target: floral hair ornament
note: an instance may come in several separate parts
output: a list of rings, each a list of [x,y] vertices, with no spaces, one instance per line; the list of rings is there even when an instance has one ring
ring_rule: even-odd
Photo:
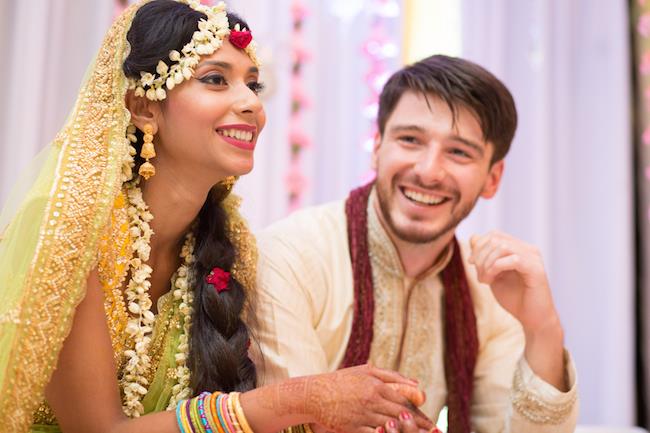
[[[183,47],[180,52],[175,50],[170,51],[169,56],[170,63],[160,60],[157,65],[155,74],[141,71],[139,79],[129,78],[129,89],[134,89],[136,96],[142,97],[146,96],[149,100],[160,101],[166,99],[166,92],[193,76],[195,68],[200,61],[200,57],[212,54],[223,45],[223,40],[227,35],[233,45],[245,51],[256,66],[260,65],[256,53],[256,45],[249,30],[240,30],[239,25],[235,25],[235,30],[230,31],[225,2],[221,2],[214,6],[207,6],[202,4],[197,0],[176,0],[186,4],[193,9],[206,15],[207,19],[201,19],[198,23],[198,30],[193,33],[192,40]]]
[[[206,276],[205,281],[209,284],[213,285],[218,293],[229,290],[228,286],[230,279],[230,273],[218,267],[214,267],[210,273]]]
[[[230,43],[238,48],[245,50],[252,41],[252,35],[250,31],[245,28],[241,29],[239,24],[236,24],[234,30],[231,30],[229,37]]]

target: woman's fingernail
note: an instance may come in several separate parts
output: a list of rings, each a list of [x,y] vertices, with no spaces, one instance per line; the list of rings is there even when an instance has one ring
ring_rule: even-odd
[[[391,420],[388,421],[388,427],[392,429],[393,429],[397,428],[397,424],[396,421],[391,419]]]
[[[408,420],[412,419],[412,415],[409,412],[405,411],[401,413],[400,412],[399,418],[403,420]]]
[[[385,431],[384,427],[380,426],[379,427],[378,426],[376,430],[377,432],[378,433],[385,433]]]

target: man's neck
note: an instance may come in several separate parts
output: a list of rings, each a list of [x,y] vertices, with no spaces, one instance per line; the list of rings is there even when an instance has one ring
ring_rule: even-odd
[[[454,230],[445,233],[432,242],[419,244],[405,241],[397,237],[390,229],[384,219],[376,199],[373,208],[383,229],[387,234],[394,245],[406,277],[413,279],[417,278],[424,274],[438,262],[442,254],[444,254],[454,236]]]

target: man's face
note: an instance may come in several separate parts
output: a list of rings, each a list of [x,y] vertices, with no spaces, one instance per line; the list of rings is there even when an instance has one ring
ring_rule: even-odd
[[[408,91],[403,94],[387,121],[383,136],[377,138],[373,155],[373,166],[377,173],[376,186],[381,217],[390,232],[397,238],[410,243],[428,243],[453,230],[469,213],[480,196],[490,199],[496,192],[503,169],[503,160],[490,165],[494,149],[492,144],[484,141],[480,124],[471,111],[458,106],[456,122],[446,103],[437,97]]]

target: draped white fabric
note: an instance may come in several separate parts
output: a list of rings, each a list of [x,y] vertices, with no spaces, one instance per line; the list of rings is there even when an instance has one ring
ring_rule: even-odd
[[[491,202],[482,203],[462,228],[464,235],[499,228],[540,246],[545,258],[554,294],[565,329],[566,341],[577,365],[581,400],[581,422],[592,424],[629,425],[634,424],[634,298],[633,189],[627,8],[625,2],[578,0],[463,0],[463,23],[464,55],[493,71],[510,87],[518,106],[520,123],[513,147],[507,159],[502,189]]]

